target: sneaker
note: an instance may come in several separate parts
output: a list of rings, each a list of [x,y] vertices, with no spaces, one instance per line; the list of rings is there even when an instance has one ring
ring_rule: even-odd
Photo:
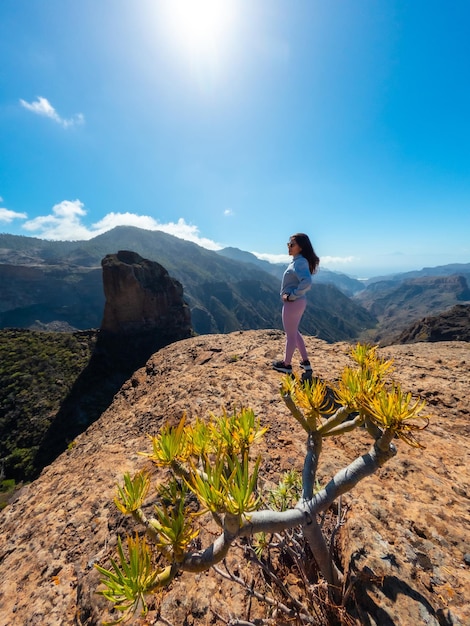
[[[275,361],[277,362],[273,362],[272,366],[274,370],[288,374],[292,374],[292,367],[291,365],[287,365],[282,361]]]
[[[300,367],[306,371],[312,371],[312,368],[309,360],[305,360],[300,362]]]

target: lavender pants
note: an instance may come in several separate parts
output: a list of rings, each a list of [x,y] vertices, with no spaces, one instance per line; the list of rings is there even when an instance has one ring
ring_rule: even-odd
[[[285,364],[291,364],[293,353],[297,347],[303,360],[308,360],[308,355],[303,338],[298,329],[301,319],[306,307],[307,302],[306,298],[300,298],[291,302],[284,302],[282,310],[282,321],[286,336],[286,340],[284,360]]]

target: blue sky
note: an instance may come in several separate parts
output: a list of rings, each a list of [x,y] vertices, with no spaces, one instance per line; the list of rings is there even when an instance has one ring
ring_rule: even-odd
[[[362,277],[470,260],[470,5],[469,1],[374,0],[74,0],[0,0],[0,231],[50,239],[88,239],[121,223],[162,230],[212,249],[231,246],[250,251],[270,260],[286,261],[286,240],[295,232],[308,232],[324,267]]]

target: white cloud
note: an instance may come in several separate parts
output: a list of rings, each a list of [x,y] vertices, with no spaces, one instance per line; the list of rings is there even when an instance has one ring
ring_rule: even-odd
[[[233,214],[233,213],[232,209],[228,209],[230,208],[224,210],[224,216],[232,216]]]
[[[352,256],[343,257],[323,256],[320,259],[322,267],[331,267],[337,265],[343,267],[359,261],[356,257]],[[273,263],[288,263],[290,259],[289,254],[275,254],[252,252],[257,258]]]
[[[343,265],[347,265],[358,261],[359,259],[353,256],[342,257],[324,256],[320,258],[323,265],[337,265],[335,264]]]
[[[158,230],[195,243],[207,249],[214,250],[222,249],[221,245],[207,238],[201,237],[197,226],[188,223],[182,218],[175,222],[163,224],[151,217],[127,212],[123,213],[110,212],[89,228],[83,224],[82,218],[86,216],[87,212],[84,208],[84,204],[78,199],[74,201],[65,200],[53,206],[51,214],[37,217],[24,223],[23,228],[31,232],[35,232],[38,237],[50,240],[87,240],[121,225],[133,226],[148,230]]]
[[[200,236],[198,227],[191,224],[187,224],[183,218],[179,218],[178,222],[176,223],[171,222],[167,224],[157,224],[154,230],[160,230],[169,234],[171,234],[182,239],[193,242],[209,250],[219,250],[223,248],[223,246],[209,239]]]
[[[20,213],[9,210],[5,208],[0,208],[0,222],[11,223],[15,219],[27,219],[27,213]],[[0,198],[0,202],[3,200]]]
[[[22,99],[20,99],[20,103],[24,108],[38,115],[47,117],[66,128],[84,123],[84,118],[83,114],[79,113],[68,119],[62,118],[46,98],[39,96],[36,101],[29,103]]]
[[[149,216],[133,214],[128,212],[124,213],[115,213],[111,212],[98,222],[92,225],[92,236],[105,232],[119,225],[128,225],[149,230],[158,230],[172,235],[181,239],[193,242],[207,249],[214,250],[222,249],[221,245],[209,239],[200,236],[198,227],[188,223],[181,217],[177,222],[161,223]]]
[[[277,254],[261,253],[252,251],[254,252],[251,253],[261,260],[267,261],[271,263],[285,263],[289,262],[289,254]]]
[[[107,214],[99,221],[93,224],[90,232],[92,237],[110,230],[117,226],[125,225],[150,230],[155,230],[157,223],[151,216],[139,215],[129,212],[119,213],[112,212]]]
[[[196,225],[187,223],[182,217],[175,222],[161,223],[153,217],[129,212],[110,212],[89,227],[84,224],[84,218],[88,215],[84,205],[79,199],[73,201],[65,200],[53,206],[50,214],[36,217],[23,223],[22,228],[38,237],[48,240],[70,241],[87,240],[110,230],[117,226],[132,226],[148,230],[158,230],[214,251],[222,249],[223,245],[201,236],[199,229]],[[326,256],[321,258],[321,267],[336,268],[345,270],[347,266],[355,263],[359,260],[353,256],[343,257]],[[258,258],[269,262],[287,264],[290,259],[289,254],[275,254],[252,252]],[[14,219],[26,219],[28,215],[0,208],[0,221],[9,222]]]
[[[26,230],[32,232],[36,232],[37,236],[52,240],[86,240],[95,236],[82,223],[80,219],[86,215],[83,203],[78,200],[72,201],[65,200],[60,203],[53,206],[51,215],[39,216],[26,222],[21,226]]]

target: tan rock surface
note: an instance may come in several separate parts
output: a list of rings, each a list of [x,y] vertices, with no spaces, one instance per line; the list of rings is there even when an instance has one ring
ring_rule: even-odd
[[[175,422],[186,410],[190,419],[237,405],[251,406],[269,430],[261,449],[267,474],[275,481],[284,470],[302,467],[306,435],[292,420],[279,395],[280,374],[270,369],[270,361],[282,355],[283,333],[269,330],[203,336],[177,342],[159,351],[121,389],[110,408],[33,483],[24,487],[15,500],[0,516],[0,626],[55,626],[73,624],[100,624],[108,603],[95,593],[100,578],[92,563],[105,564],[115,545],[115,533],[134,528],[117,511],[112,501],[123,472],[140,470],[146,461],[137,452],[150,450],[147,435],[156,433],[167,420]],[[464,563],[464,555],[470,553],[470,471],[468,447],[469,422],[468,393],[470,362],[470,343],[449,342],[386,347],[380,353],[396,360],[395,378],[407,389],[427,398],[432,419],[429,428],[420,435],[427,450],[415,450],[398,441],[398,455],[375,475],[362,482],[344,500],[350,508],[339,538],[346,569],[360,579],[356,593],[365,612],[357,623],[403,626],[422,624],[470,624],[470,567]],[[247,619],[247,599],[242,591],[211,572],[195,576],[186,573],[159,598],[161,614],[168,622],[158,621],[151,611],[147,624],[224,624],[232,617]],[[369,447],[363,433],[354,433],[351,437],[326,441],[320,464],[320,479],[325,479]],[[330,381],[348,361],[348,344],[328,344],[308,336],[306,340],[315,374]],[[251,618],[263,616],[262,607],[253,604]],[[235,552],[233,559],[244,573],[243,558]]]
[[[183,299],[183,288],[180,282],[170,276],[165,268],[157,262],[148,260],[131,251],[120,251],[115,254],[109,254],[102,259],[103,277],[103,286],[106,299],[101,330],[117,334],[132,334],[148,330],[155,332],[162,332],[171,337],[171,341],[191,336],[191,324],[189,308]]]

